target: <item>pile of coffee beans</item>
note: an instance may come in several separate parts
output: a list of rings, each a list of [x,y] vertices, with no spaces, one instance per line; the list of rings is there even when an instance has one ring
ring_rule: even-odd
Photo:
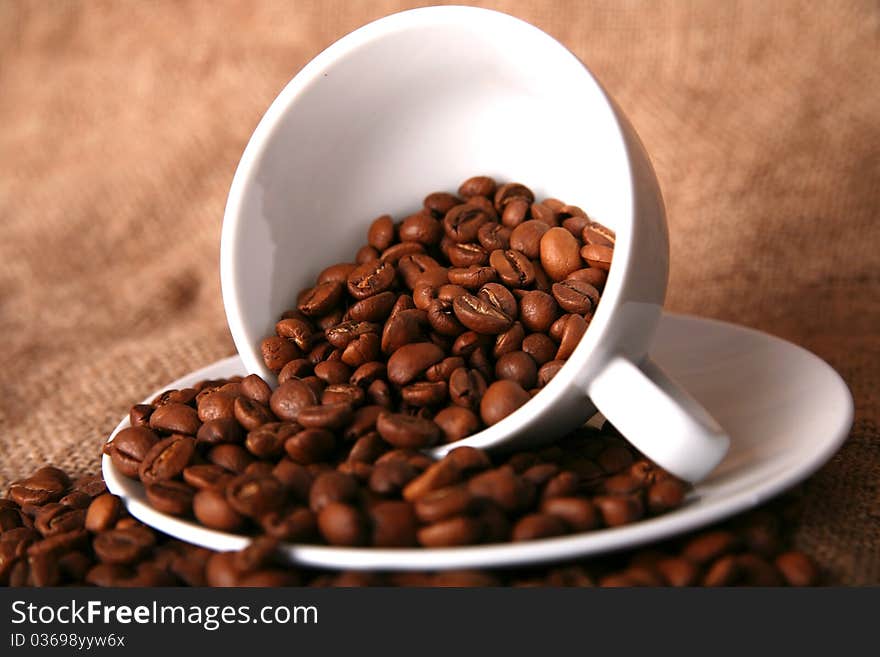
[[[382,439],[398,447],[421,447],[458,440],[496,423],[520,407],[552,379],[573,352],[593,317],[608,275],[615,243],[615,232],[591,220],[582,209],[551,198],[536,203],[533,191],[518,182],[498,185],[491,177],[479,176],[464,181],[456,194],[435,191],[424,198],[421,210],[396,222],[386,214],[371,223],[365,244],[350,261],[331,265],[319,274],[313,287],[300,291],[294,308],[284,313],[275,326],[275,334],[260,343],[264,362],[281,384],[265,405],[246,409],[256,421],[273,413],[276,419],[338,430],[350,422],[352,408],[382,409],[384,417],[378,429]]]
[[[162,535],[129,516],[120,499],[108,493],[100,477],[86,477],[74,480],[57,468],[47,466],[10,486],[8,498],[0,499],[0,586],[92,585],[97,586],[372,586],[647,586],[816,585],[820,578],[815,564],[805,554],[786,548],[783,515],[763,509],[731,523],[662,546],[629,554],[522,571],[451,571],[432,573],[325,572],[292,568],[279,561],[276,538],[256,537],[248,547],[238,552],[212,552]]]
[[[686,496],[686,485],[639,455],[610,425],[601,430],[583,427],[551,447],[494,458],[478,448],[458,447],[436,462],[419,450],[410,437],[428,432],[429,421],[416,415],[394,414],[372,404],[355,408],[346,401],[300,407],[296,420],[278,420],[268,406],[279,395],[255,374],[244,378],[202,382],[189,389],[164,391],[150,405],[135,405],[130,412],[131,427],[121,430],[104,449],[120,473],[143,482],[149,502],[162,513],[193,518],[209,528],[254,535],[264,534],[282,541],[350,546],[403,547],[444,547],[537,539],[622,525],[679,507]]]

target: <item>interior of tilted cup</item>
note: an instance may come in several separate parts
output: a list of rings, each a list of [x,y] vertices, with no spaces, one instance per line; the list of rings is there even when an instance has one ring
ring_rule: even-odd
[[[313,284],[317,274],[329,264],[353,260],[355,251],[365,243],[367,227],[376,216],[388,212],[397,220],[418,209],[425,194],[438,190],[455,191],[462,180],[477,174],[528,184],[540,199],[550,195],[584,208],[590,216],[618,231],[619,244],[626,240],[632,206],[627,157],[617,121],[598,85],[571,53],[537,28],[505,15],[483,10],[445,7],[406,12],[375,22],[345,37],[316,58],[285,88],[264,117],[243,157],[231,191],[224,225],[222,259],[224,301],[233,337],[248,370],[274,381],[259,357],[259,345],[284,310],[294,307],[297,291]]]

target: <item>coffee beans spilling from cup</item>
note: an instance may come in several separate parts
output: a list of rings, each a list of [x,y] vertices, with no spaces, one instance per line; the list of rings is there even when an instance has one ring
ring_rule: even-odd
[[[636,552],[625,558],[613,557],[523,571],[453,571],[437,573],[330,573],[291,568],[279,561],[276,538],[258,537],[243,551],[219,553],[171,539],[129,517],[120,499],[108,493],[100,477],[85,477],[74,481],[62,470],[48,466],[11,485],[8,498],[0,499],[0,586],[94,585],[99,586],[279,586],[307,584],[311,586],[477,586],[500,585],[535,586],[631,586],[813,585],[819,582],[819,572],[810,558],[785,546],[780,515],[761,510],[720,528],[711,529],[662,548]],[[373,531],[393,531],[393,523],[381,526]]]
[[[501,420],[524,404],[554,377],[575,349],[593,317],[610,268],[615,242],[614,232],[592,220],[581,209],[550,198],[537,203],[533,191],[518,182],[499,185],[487,176],[466,179],[456,194],[433,192],[424,199],[421,210],[396,223],[386,214],[374,220],[367,231],[367,242],[350,261],[324,268],[311,287],[300,292],[295,306],[280,317],[273,335],[262,340],[261,349],[266,367],[277,375],[279,387],[265,403],[260,400],[239,412],[252,414],[253,424],[272,414],[280,421],[337,432],[350,422],[355,409],[381,417],[376,428],[382,441],[399,448],[416,448],[459,440]]]
[[[131,427],[121,430],[104,449],[120,473],[143,482],[149,502],[163,513],[192,518],[211,529],[268,536],[285,541],[351,546],[402,547],[444,547],[484,543],[531,540],[625,524],[678,507],[686,495],[686,485],[640,456],[610,426],[602,431],[584,427],[553,446],[494,459],[482,450],[459,446],[436,462],[416,448],[425,444],[424,436],[438,434],[437,425],[417,414],[392,413],[377,405],[360,405],[334,399],[317,405],[313,388],[298,378],[286,383],[297,397],[274,391],[255,374],[244,378],[203,382],[190,389],[165,391],[148,405],[135,405],[130,412]]]

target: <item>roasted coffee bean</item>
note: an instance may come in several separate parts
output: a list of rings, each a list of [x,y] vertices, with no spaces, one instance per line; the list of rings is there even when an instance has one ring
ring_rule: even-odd
[[[385,363],[380,361],[372,361],[359,366],[348,379],[351,384],[366,388],[376,380],[385,378],[387,374],[387,369]]]
[[[740,567],[737,558],[731,555],[727,555],[719,558],[718,560],[711,564],[703,578],[702,585],[708,587],[731,586],[737,583],[744,574]]]
[[[545,463],[540,461],[537,455],[529,453],[516,453],[506,463],[515,470],[514,471],[522,474],[524,478],[539,487],[544,485],[560,472],[560,467],[554,463]]]
[[[505,331],[513,324],[514,318],[504,312],[501,308],[497,307],[485,298],[468,294],[457,297],[453,304],[456,317],[463,325],[479,334],[490,335],[496,335]]]
[[[400,260],[406,256],[424,253],[425,248],[422,244],[414,242],[404,242],[402,243],[393,245],[381,253],[380,257],[380,261],[394,265],[396,265]]]
[[[355,259],[356,264],[360,265],[369,262],[378,260],[380,255],[376,249],[369,245],[364,245],[356,252]]]
[[[518,305],[516,299],[509,289],[497,283],[487,283],[481,287],[477,295],[480,298],[486,301],[494,307],[499,309],[506,315],[515,318],[518,313]]]
[[[344,313],[345,315],[344,308],[340,306],[336,306],[326,314],[314,319],[316,330],[319,334],[324,332],[343,321]]]
[[[341,356],[341,361],[354,369],[368,362],[375,361],[380,355],[380,341],[377,333],[366,333],[349,343],[345,348]]]
[[[410,216],[403,220],[398,232],[401,241],[405,242],[409,241],[418,242],[426,246],[432,246],[439,243],[444,233],[443,228],[439,221],[430,215],[418,213]],[[439,215],[442,217],[445,213],[445,211]]]
[[[277,336],[284,338],[295,344],[297,348],[303,352],[309,351],[312,347],[314,336],[314,328],[307,320],[298,318],[283,319],[276,323],[275,328]]]
[[[673,479],[668,479],[656,483],[648,490],[647,497],[647,501],[648,507],[652,513],[659,514],[681,506],[685,496],[685,486],[680,482]]]
[[[445,355],[441,348],[431,343],[418,343],[414,344],[406,344],[395,351],[388,360],[387,371],[389,381],[398,385],[404,385],[422,375],[428,367],[441,361]]]
[[[580,246],[577,238],[564,228],[560,227],[552,227],[541,238],[539,248],[541,264],[546,273],[555,281],[562,281],[571,273],[583,267],[580,252]]]
[[[105,453],[108,453],[115,467],[124,475],[131,478],[137,478],[140,465],[147,453],[159,440],[155,432],[143,426],[123,428],[105,448]],[[11,489],[11,494],[15,497]]]
[[[395,227],[392,218],[388,215],[382,215],[373,221],[368,232],[368,244],[372,247],[379,251],[383,251],[393,244],[395,237]]]
[[[475,242],[479,229],[483,224],[490,221],[490,217],[483,209],[476,205],[468,203],[456,205],[447,212],[443,219],[443,228],[447,236],[456,243]]]
[[[708,532],[695,537],[687,543],[681,553],[684,558],[698,564],[703,565],[715,560],[737,548],[737,537],[729,531],[719,530],[712,532]]]
[[[478,239],[480,244],[483,248],[487,255],[493,251],[498,250],[507,250],[510,246],[510,241],[511,229],[499,223],[491,222],[481,226],[478,232]]]
[[[562,520],[556,516],[542,513],[535,513],[524,516],[517,521],[512,530],[512,540],[516,542],[521,541],[534,540],[556,536],[566,533],[566,526]]]
[[[396,494],[400,491],[411,481],[419,475],[419,470],[405,460],[390,460],[383,462],[377,462],[374,467],[369,479],[369,486],[370,490],[381,495],[389,495]]]
[[[519,251],[513,249],[493,251],[490,255],[489,263],[495,270],[499,279],[505,284],[513,288],[524,288],[530,285],[535,279],[535,270],[528,257]]]
[[[552,497],[544,500],[541,506],[542,512],[559,518],[573,531],[586,531],[596,528],[599,524],[599,515],[595,507],[589,500],[579,497]]]
[[[522,223],[530,215],[530,204],[526,198],[515,198],[505,205],[501,215],[501,221],[504,226],[512,228]]]
[[[394,265],[386,260],[367,262],[355,269],[348,278],[347,284],[349,293],[356,299],[361,300],[386,291],[392,286],[396,272]]]
[[[308,376],[312,373],[313,367],[313,363],[307,358],[299,358],[291,361],[286,364],[277,375],[279,386],[290,380]]]
[[[271,410],[281,420],[295,421],[298,417],[301,410],[306,407],[316,405],[318,399],[313,389],[299,379],[292,379],[279,386],[272,394],[270,401]]]
[[[348,423],[353,416],[353,410],[350,404],[345,402],[307,406],[301,409],[297,417],[297,422],[304,427],[325,429],[332,430],[340,429]]]
[[[146,486],[145,490],[148,501],[153,507],[161,512],[176,516],[188,515],[192,509],[192,502],[195,491],[190,486],[178,481],[161,481]]]
[[[569,470],[564,470],[546,483],[542,496],[546,501],[558,497],[569,497],[577,494],[581,487],[580,476]]]
[[[190,464],[195,454],[195,440],[185,436],[174,434],[155,444],[145,455],[138,469],[138,475],[141,481],[147,485],[174,478],[181,474],[184,468]]]
[[[348,382],[352,374],[352,368],[341,361],[335,360],[331,361],[327,360],[317,364],[314,369],[314,374],[323,381],[328,384],[339,384]]]
[[[559,348],[556,355],[556,360],[565,360],[569,358],[579,343],[588,326],[587,322],[579,315],[575,314],[569,314],[564,326]]]
[[[335,437],[330,431],[320,428],[307,428],[285,438],[283,449],[293,462],[306,465],[322,461],[330,455],[335,447],[336,443]]]
[[[263,425],[249,432],[245,441],[245,448],[252,454],[258,458],[276,458],[282,454],[285,441],[287,437],[283,431],[279,430],[284,426],[280,423],[272,422]]]
[[[315,478],[309,493],[309,507],[316,513],[320,512],[327,504],[335,502],[350,502],[356,498],[359,488],[357,482],[352,476],[331,470],[321,474]]]
[[[259,519],[260,525],[267,534],[274,539],[297,543],[304,542],[313,542],[317,535],[317,516],[309,509],[301,507],[288,512],[273,511],[266,514]]]
[[[188,405],[173,402],[162,405],[154,411],[150,418],[150,425],[153,430],[164,432],[195,436],[201,423],[196,410]]]
[[[552,287],[552,294],[561,308],[567,312],[583,315],[592,313],[599,300],[599,292],[589,283],[570,278],[558,283],[554,283]]]
[[[790,586],[815,586],[819,580],[819,573],[817,568],[810,558],[801,552],[791,551],[779,555],[775,560],[775,565]]]
[[[213,391],[208,394],[199,396],[197,409],[198,415],[198,419],[202,422],[206,422],[217,419],[234,417],[234,407],[235,397],[219,391]]]
[[[413,502],[419,499],[431,491],[440,488],[456,483],[461,480],[463,469],[449,458],[433,463],[422,473],[406,485],[403,490],[403,498],[408,501]]]
[[[566,280],[580,280],[594,287],[599,291],[603,290],[608,276],[607,272],[601,269],[592,268],[578,269],[569,275]]]
[[[520,300],[520,320],[526,329],[536,332],[547,332],[558,316],[559,311],[558,306],[554,298],[545,292],[533,290],[525,293]]]
[[[379,416],[385,410],[381,407],[376,405],[370,405],[359,408],[355,411],[353,419],[346,428],[343,433],[345,440],[352,441],[372,432],[374,432],[377,420]]]
[[[305,315],[309,317],[321,317],[326,315],[336,308],[342,298],[345,286],[340,281],[329,281],[319,284],[307,291],[298,301],[298,309]],[[357,268],[349,277],[349,290],[351,287],[351,279],[361,268]],[[370,267],[369,263],[361,267]]]
[[[117,528],[97,535],[93,542],[93,548],[96,555],[102,562],[109,564],[117,564],[121,565],[132,564],[144,556],[155,544],[155,536],[151,530],[142,526],[126,528]]]
[[[550,227],[553,227],[558,225],[557,213],[550,207],[543,203],[533,203],[530,208],[530,214],[533,219],[545,224]]]
[[[284,366],[289,362],[300,357],[301,352],[294,343],[284,338],[272,336],[264,339],[261,344],[261,351],[264,363],[272,372],[279,373]]]
[[[509,242],[510,248],[521,253],[531,260],[539,259],[540,253],[540,245],[543,235],[551,229],[547,224],[536,220],[530,220],[524,222],[513,229],[510,235]]]
[[[417,545],[416,535],[418,524],[412,505],[403,501],[383,501],[371,507],[369,513],[372,529],[372,545],[379,547],[411,547]]]
[[[443,442],[449,443],[460,440],[479,431],[481,426],[481,421],[471,409],[460,406],[450,406],[443,409],[436,414],[433,420],[436,425],[440,427],[443,435]]]
[[[129,419],[131,427],[144,427],[149,426],[149,418],[154,409],[151,405],[145,404],[138,404],[131,407],[129,415]]]
[[[457,318],[452,304],[454,303],[440,299],[434,299],[426,308],[427,319],[432,329],[437,333],[444,336],[450,336],[454,337],[459,335],[466,330]]]
[[[476,196],[490,197],[494,197],[496,185],[494,179],[486,176],[475,176],[464,181],[460,186],[458,190],[458,195],[466,199],[469,199]]]
[[[376,431],[370,431],[356,440],[348,454],[348,460],[372,464],[377,459],[388,450],[388,446]]]
[[[443,381],[448,382],[453,372],[457,369],[466,365],[464,359],[458,356],[451,356],[429,367],[425,372],[425,377],[428,381],[433,382]]]
[[[354,263],[338,263],[328,267],[321,271],[316,280],[317,285],[330,281],[344,283],[345,284],[350,273],[358,266]]]
[[[552,360],[541,366],[538,371],[538,386],[542,387],[548,384],[552,379],[564,365],[566,361],[560,360]]]
[[[381,350],[386,354],[391,354],[407,344],[418,342],[422,339],[424,328],[428,322],[427,315],[424,310],[414,308],[401,310],[389,318],[384,327],[381,339]]]
[[[495,281],[497,277],[497,272],[492,266],[482,266],[474,265],[466,268],[453,268],[448,271],[448,278],[450,283],[454,285],[460,286],[468,290],[476,290],[488,283]]]
[[[489,253],[481,244],[465,243],[461,244],[453,243],[448,248],[446,255],[452,266],[458,268],[467,268],[473,266],[478,266],[485,265],[489,259]],[[482,230],[492,224],[484,224],[479,231],[481,235],[484,231]]]
[[[321,404],[325,405],[337,403],[346,403],[355,408],[363,404],[366,399],[366,392],[361,388],[352,384],[343,383],[329,385],[324,388],[321,398]]]
[[[506,331],[496,336],[495,342],[492,353],[495,358],[499,359],[506,354],[521,350],[525,339],[525,332],[521,323],[516,322]],[[554,355],[556,349],[554,344]]]
[[[370,402],[383,408],[390,409],[393,403],[391,391],[387,383],[382,380],[375,380],[367,387],[367,396]]]
[[[193,512],[198,521],[209,528],[225,531],[236,531],[244,525],[246,517],[236,511],[228,501],[223,491],[213,488],[204,488],[195,493],[192,502]]]
[[[43,536],[47,537],[76,530],[83,527],[86,514],[84,509],[72,508],[59,503],[50,503],[41,507],[35,518],[34,526]]]
[[[241,473],[254,461],[254,457],[245,450],[242,446],[233,444],[221,444],[213,447],[205,454],[209,462],[222,467],[227,470],[233,473]]]
[[[233,474],[218,465],[212,464],[197,464],[185,468],[182,474],[184,481],[189,485],[197,489],[222,487],[226,483],[233,478]]]
[[[338,324],[330,328],[325,331],[325,336],[328,342],[334,347],[342,349],[361,336],[368,333],[376,333],[379,329],[379,325],[372,323],[349,320]]]
[[[605,246],[593,244],[588,244],[580,250],[579,255],[592,267],[606,271],[610,270],[611,263],[613,255],[613,248]]]
[[[429,524],[457,516],[469,514],[476,507],[477,501],[464,485],[456,485],[431,491],[417,500],[414,505],[415,514],[421,522]]]
[[[451,374],[449,382],[449,393],[451,401],[456,405],[474,410],[478,409],[487,387],[484,377],[476,370],[462,367],[456,370]]]
[[[440,439],[440,428],[432,421],[411,415],[386,413],[379,416],[376,425],[377,430],[384,440],[395,447],[408,448],[417,448],[429,446],[434,444]]]
[[[643,505],[639,497],[635,496],[604,496],[594,498],[594,502],[598,508],[606,525],[610,527],[618,526],[630,523],[642,517],[643,513]]]
[[[247,474],[242,474],[230,481],[225,489],[226,499],[235,511],[248,517],[257,518],[266,513],[275,510],[284,505],[284,489],[281,483],[272,476],[259,476]]]
[[[419,544],[426,547],[449,547],[472,544],[478,542],[482,533],[481,523],[475,518],[464,516],[458,516],[433,523],[418,530],[417,537]]]
[[[196,435],[196,441],[197,445],[214,445],[224,443],[240,443],[244,437],[244,432],[237,420],[234,418],[224,418],[207,421],[200,428]]]
[[[368,322],[380,322],[386,319],[389,315],[397,298],[394,292],[386,291],[366,298],[356,302],[348,309],[348,315],[351,320],[359,322],[363,321]]]
[[[415,407],[436,406],[447,400],[447,383],[443,381],[431,382],[425,381],[410,384],[401,388],[401,398],[407,404]]]
[[[306,502],[308,499],[309,491],[313,480],[313,476],[305,466],[298,464],[288,458],[283,458],[276,464],[272,470],[272,474],[287,490],[291,497],[300,502]]]
[[[495,367],[495,375],[498,380],[509,380],[515,382],[525,389],[533,388],[536,384],[537,380],[537,366],[535,362],[528,354],[523,351],[515,351],[503,355],[497,361]]]
[[[467,331],[457,337],[452,346],[452,353],[456,356],[464,358],[469,358],[474,352],[482,347],[488,347],[492,342],[492,338],[486,335],[482,335],[474,331]]]
[[[468,482],[468,490],[474,497],[489,499],[507,512],[512,512],[529,504],[535,490],[531,483],[515,474],[511,468],[503,467],[483,472],[471,478]]]
[[[480,414],[483,421],[486,425],[491,426],[510,414],[529,401],[530,396],[517,382],[508,380],[501,380],[493,383],[487,388],[480,402]]]
[[[317,520],[320,533],[329,544],[341,546],[356,546],[365,544],[367,537],[366,522],[360,512],[353,506],[337,502],[329,502],[318,513]]]
[[[254,430],[267,423],[272,422],[276,419],[272,414],[267,407],[246,397],[237,397],[234,403],[234,412],[235,418],[238,422],[245,430],[250,431]]]
[[[499,212],[503,210],[506,205],[516,199],[524,199],[529,205],[535,201],[534,195],[530,189],[523,184],[514,182],[504,184],[498,187],[494,195],[494,205]]]
[[[539,367],[553,360],[558,349],[557,345],[546,334],[540,333],[532,333],[524,338],[522,342],[522,350],[530,356]]]

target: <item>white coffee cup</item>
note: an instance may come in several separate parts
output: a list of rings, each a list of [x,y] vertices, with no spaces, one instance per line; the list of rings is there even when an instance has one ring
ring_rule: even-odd
[[[455,190],[462,180],[477,174],[528,184],[539,198],[551,196],[586,209],[589,216],[617,231],[614,258],[600,304],[585,335],[565,366],[532,400],[496,424],[461,441],[434,450],[438,455],[457,445],[521,448],[554,439],[585,422],[597,409],[649,458],[685,480],[698,481],[715,467],[727,451],[728,437],[706,411],[650,361],[648,352],[662,309],[668,276],[668,237],[663,205],[655,173],[633,127],[582,63],[560,43],[530,24],[496,11],[465,7],[430,7],[395,14],[368,24],[336,42],[310,62],[285,87],[267,111],[247,145],[230,189],[222,231],[221,272],[224,303],[231,334],[248,371],[275,381],[263,363],[259,346],[283,311],[294,306],[297,291],[312,285],[317,274],[329,264],[352,260],[372,219],[385,212],[400,218],[418,209],[418,201],[431,190]]]

